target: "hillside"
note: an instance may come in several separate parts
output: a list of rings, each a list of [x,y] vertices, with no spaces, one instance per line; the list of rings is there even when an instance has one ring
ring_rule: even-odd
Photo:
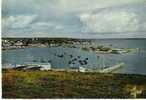
[[[47,71],[24,71],[6,70],[8,71],[3,71],[2,78],[2,87],[3,95],[2,93],[3,98],[135,98],[133,97],[141,98],[145,98],[146,96],[146,76],[138,75],[118,74],[109,74],[93,73],[89,73],[69,72]]]

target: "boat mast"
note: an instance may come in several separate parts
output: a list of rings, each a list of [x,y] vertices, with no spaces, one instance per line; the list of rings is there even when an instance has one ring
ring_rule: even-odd
[[[104,55],[102,55],[102,69],[106,68],[105,67]]]

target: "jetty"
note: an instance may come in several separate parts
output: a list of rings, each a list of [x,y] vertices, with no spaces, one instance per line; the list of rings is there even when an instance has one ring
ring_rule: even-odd
[[[47,63],[43,61],[43,63],[41,62],[27,62],[26,64],[20,65],[15,65],[15,67],[13,67],[13,69],[18,70],[36,70],[47,71],[45,70],[60,71],[75,72],[83,72],[81,73],[90,72],[94,72],[105,73],[109,73],[119,69],[120,68],[124,66],[124,62],[119,62],[118,64],[112,65],[105,65],[105,58],[103,54],[100,58],[102,59],[100,60],[98,60],[99,65],[97,65],[97,67],[95,69],[90,67],[89,68],[85,67],[82,63],[80,66],[76,67],[72,64],[70,66],[62,68],[54,68],[50,65],[52,64],[48,62]]]
[[[21,70],[38,70],[42,71],[49,70],[56,71],[60,71],[75,72],[83,72],[81,73],[89,72],[93,72],[106,73],[110,73],[114,71],[119,69],[125,65],[123,62],[120,63],[110,67],[102,66],[102,68],[101,69],[97,69],[95,70],[82,67],[83,66],[72,68],[73,67],[69,68],[65,69],[67,68],[62,69],[64,68],[60,69],[62,68],[52,68],[51,64],[49,63],[34,63],[23,65],[18,65],[14,67],[8,67],[6,68],[6,67],[3,69],[8,69]]]
[[[103,69],[99,70],[100,73],[109,73],[114,71],[117,70],[125,65],[123,62],[121,63],[120,63],[111,67],[110,67]]]

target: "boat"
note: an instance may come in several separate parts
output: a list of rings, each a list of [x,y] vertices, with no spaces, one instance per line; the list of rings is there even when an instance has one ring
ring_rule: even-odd
[[[79,67],[79,72],[86,72],[86,68],[82,67]]]
[[[35,62],[31,63],[31,62],[23,65],[19,65],[13,68],[15,69],[18,70],[16,69],[21,70],[41,70],[42,71],[47,70],[51,70],[51,64],[49,63],[33,63]]]

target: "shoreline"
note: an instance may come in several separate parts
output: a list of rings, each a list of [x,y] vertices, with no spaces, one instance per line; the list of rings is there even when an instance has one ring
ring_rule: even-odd
[[[89,52],[93,52],[97,54],[125,54],[135,52],[137,52],[141,49],[137,48],[109,48],[109,50],[108,51],[104,51],[97,49],[95,51],[95,49],[93,46],[92,48],[94,48],[94,50],[92,50],[91,47],[87,47],[86,48],[84,47],[75,47],[74,45],[70,46],[66,46],[62,45],[63,46],[59,45],[61,46],[28,46],[22,47],[8,48],[2,48],[2,51],[15,50],[20,49],[35,48],[45,48],[49,47],[47,48],[58,47],[71,48],[75,48],[80,50]]]
[[[46,39],[40,38],[28,38],[30,39],[26,38],[25,39],[21,38],[16,39],[18,38],[11,39],[7,38],[2,38],[2,50],[6,50],[21,49],[37,47],[39,48],[42,47],[60,47],[60,46],[62,47],[75,48],[85,51],[93,52],[97,53],[110,54],[119,54],[126,53],[135,52],[139,50],[139,48],[120,48],[116,47],[116,48],[111,45],[113,44],[107,44],[109,45],[103,44],[99,44],[97,45],[94,41],[90,40],[84,40],[80,39],[82,40],[76,39],[51,39],[47,38],[49,39],[44,38]]]

